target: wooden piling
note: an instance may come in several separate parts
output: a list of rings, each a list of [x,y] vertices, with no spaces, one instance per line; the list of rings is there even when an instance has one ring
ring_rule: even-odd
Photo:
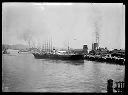
[[[114,80],[110,79],[108,81],[107,88],[107,92],[110,93],[108,94],[113,93],[113,81]]]
[[[118,93],[124,93],[124,82],[118,81],[120,82],[116,82],[116,87],[114,88],[117,92]]]

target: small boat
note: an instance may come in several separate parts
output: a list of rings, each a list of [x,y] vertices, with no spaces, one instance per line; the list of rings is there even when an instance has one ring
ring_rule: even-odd
[[[9,54],[9,53],[6,49],[2,51],[2,54]]]
[[[19,50],[18,53],[28,53],[30,51],[26,50]]]

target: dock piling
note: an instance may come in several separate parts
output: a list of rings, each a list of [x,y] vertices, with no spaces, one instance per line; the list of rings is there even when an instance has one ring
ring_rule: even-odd
[[[108,80],[107,91],[109,93],[113,93],[113,80],[111,79]]]

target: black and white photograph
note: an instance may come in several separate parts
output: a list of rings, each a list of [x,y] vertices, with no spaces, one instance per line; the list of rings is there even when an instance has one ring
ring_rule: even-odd
[[[55,3],[47,2],[3,2],[2,5],[2,92],[59,92],[63,93],[67,92],[74,93],[78,92],[87,93],[125,93],[125,34],[125,4],[121,3],[88,3],[60,2],[53,2]]]

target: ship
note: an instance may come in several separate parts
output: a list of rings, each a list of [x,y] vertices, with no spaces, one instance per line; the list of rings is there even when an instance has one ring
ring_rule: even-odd
[[[52,50],[52,43],[45,42],[47,43],[45,45],[44,43],[42,50],[39,52],[34,52],[32,53],[36,59],[53,59],[57,60],[55,59],[66,60],[84,60],[84,55],[82,54],[78,54],[74,53],[69,50],[69,44],[68,46],[68,50],[66,51],[61,51],[63,50],[59,51],[54,48]]]
[[[64,55],[66,54],[61,55],[57,54],[46,54],[48,53],[43,54],[37,53],[33,53],[34,57],[38,59],[47,59],[45,58],[50,59],[55,59],[68,60],[83,60],[84,58],[85,57],[81,54],[70,54]]]

